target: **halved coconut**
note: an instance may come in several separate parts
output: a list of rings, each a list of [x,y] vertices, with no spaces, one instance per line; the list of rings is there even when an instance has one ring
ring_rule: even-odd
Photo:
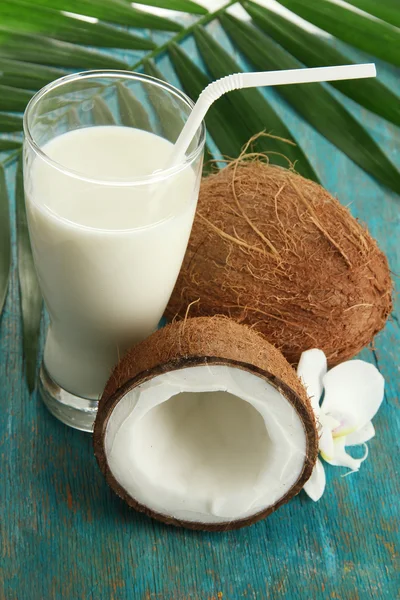
[[[313,412],[303,386],[281,353],[250,328],[223,317],[202,317],[174,323],[158,331],[127,353],[115,369],[100,401],[94,429],[94,445],[96,457],[110,487],[132,507],[164,522],[194,529],[219,530],[233,529],[251,524],[271,513],[301,490],[311,473],[317,457],[317,433]]]

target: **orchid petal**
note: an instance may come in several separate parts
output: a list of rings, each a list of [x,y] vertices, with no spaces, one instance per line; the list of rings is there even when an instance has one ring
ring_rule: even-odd
[[[351,360],[338,365],[325,374],[323,381],[325,392],[325,396],[321,407],[324,413],[330,413],[334,415],[343,414],[352,417],[357,424],[357,429],[360,429],[370,421],[378,410],[382,402],[384,394],[384,379],[374,365],[360,360]]]
[[[320,424],[319,449],[323,457],[332,458],[334,453],[333,442],[333,430],[340,426],[340,422],[335,419],[329,415],[325,415],[322,411],[318,419]]]
[[[297,375],[302,381],[307,390],[313,410],[318,417],[320,411],[319,403],[323,390],[323,378],[327,371],[327,360],[323,351],[318,349],[312,349],[302,353],[299,362],[297,370]]]
[[[359,426],[357,421],[354,415],[350,415],[345,413],[336,414],[329,413],[329,417],[336,420],[337,425],[332,428],[332,433],[334,438],[348,435],[358,430]]]
[[[334,416],[330,414],[321,413],[320,418],[320,422],[322,427],[326,427],[327,428],[333,433],[341,427],[342,423],[342,419],[338,418],[336,418],[336,415]]]
[[[328,463],[334,466],[349,467],[353,472],[359,470],[361,464],[367,457],[368,452],[360,459],[354,458],[347,453],[345,449],[346,441],[346,437],[341,437],[334,440],[334,453],[333,458],[328,460],[324,458]]]
[[[345,445],[348,446],[352,446],[364,443],[372,439],[375,435],[375,430],[371,421],[370,421],[363,427],[346,436]]]
[[[334,442],[331,429],[323,426],[320,433],[319,442],[319,450],[321,454],[325,460],[332,459],[334,455]]]
[[[325,489],[326,484],[326,480],[325,471],[321,461],[318,458],[315,466],[309,479],[304,486],[304,490],[311,499],[316,502],[321,498]]]

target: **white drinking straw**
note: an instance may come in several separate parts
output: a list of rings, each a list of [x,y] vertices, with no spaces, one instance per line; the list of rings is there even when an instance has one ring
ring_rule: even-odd
[[[187,150],[212,103],[226,93],[238,89],[266,86],[272,86],[305,83],[311,83],[375,77],[377,72],[373,63],[367,64],[356,64],[336,66],[260,72],[238,73],[226,76],[209,84],[201,93],[175,144],[170,167],[180,163],[184,158]]]

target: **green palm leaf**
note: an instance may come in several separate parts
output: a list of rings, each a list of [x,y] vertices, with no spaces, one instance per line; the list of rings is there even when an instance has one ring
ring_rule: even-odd
[[[81,126],[81,122],[78,111],[77,110],[75,106],[71,107],[64,116],[65,117],[66,116],[68,123],[70,129],[75,129],[80,127]]]
[[[202,15],[207,13],[206,9],[191,0],[141,0],[140,3],[144,5],[148,5],[152,7],[156,7],[173,10],[180,11],[192,14],[197,14]]]
[[[209,133],[223,155],[233,157],[239,155],[241,149],[248,139],[248,131],[239,120],[236,124],[236,128],[232,127],[230,117],[231,108],[229,103],[227,97],[222,97],[211,107],[206,116],[205,121]],[[193,99],[197,99],[201,92],[211,81],[190,59],[176,43],[169,46],[169,54],[177,74],[182,85],[187,94]]]
[[[400,13],[398,0],[347,0],[347,2],[362,10],[383,20],[395,26],[400,27]]]
[[[245,124],[248,130],[248,137],[255,133],[265,130],[274,136],[297,143],[291,133],[260,92],[255,89],[231,92],[227,97],[227,101],[231,104],[233,123],[241,121]],[[261,137],[254,143],[254,148],[261,152],[269,152],[271,162],[283,166],[288,166],[288,160],[296,166],[296,170],[306,177],[318,181],[318,178],[308,160],[300,148],[296,145],[292,145],[278,139]],[[194,35],[200,52],[214,80],[233,72],[237,72],[241,70],[238,65],[224,49],[208,34],[204,28],[195,28]]]
[[[127,66],[125,62],[114,57],[67,42],[41,36],[17,33],[0,26],[0,57],[47,65],[76,69],[84,68],[91,69],[123,69]]]
[[[28,89],[37,90],[54,80],[67,74],[67,71],[53,67],[49,67],[38,64],[33,64],[29,62],[23,62],[0,57],[0,84],[23,89]]]
[[[149,100],[152,105],[157,116],[160,129],[165,137],[170,141],[175,142],[181,129],[183,128],[184,122],[177,110],[177,106],[176,106],[168,93],[158,90],[149,94]],[[145,73],[153,77],[163,80],[164,78],[162,74],[152,61],[145,60],[143,64]]]
[[[318,131],[345,153],[357,164],[396,192],[400,193],[400,174],[381,150],[378,145],[358,122],[321,84],[305,84],[294,86],[277,86],[276,91]],[[258,70],[296,69],[301,67],[300,63],[261,32],[230,15],[222,15],[220,19],[225,28],[239,48]]]
[[[27,104],[33,95],[33,92],[4,85],[0,85],[0,110],[6,111],[9,110],[13,110],[19,112],[23,112]]]
[[[0,138],[0,151],[6,151],[20,148],[21,144],[21,142],[17,140],[12,140],[4,139]]]
[[[115,124],[115,120],[111,111],[105,101],[97,94],[93,99],[93,106],[92,111],[93,119],[95,124],[104,125],[111,125]]]
[[[9,201],[6,184],[4,168],[0,164],[0,317],[6,299],[8,287],[11,259],[11,245],[10,232],[9,209]]]
[[[152,60],[146,59],[145,58],[142,62],[144,72],[148,75],[161,80],[166,81],[165,77]]]
[[[152,127],[150,123],[148,115],[142,104],[124,84],[117,82],[117,93],[120,117],[123,125],[130,127],[134,127],[152,132]]]
[[[23,337],[23,345],[28,386],[30,392],[34,390],[41,315],[42,311],[42,298],[38,283],[34,266],[29,237],[25,206],[22,167],[22,159],[18,161],[16,184],[16,208],[18,251],[18,272],[20,291]]]
[[[203,163],[202,176],[204,177],[217,171],[218,171],[218,167],[216,166],[214,157],[207,146],[206,145],[204,152],[204,158]]]
[[[150,94],[149,99],[152,104],[159,121],[160,129],[168,140],[175,142],[181,129],[183,128],[184,122],[183,118],[178,114],[175,106],[169,94],[160,91],[158,95]],[[143,61],[144,71],[146,74],[161,80],[165,80],[164,76],[154,63],[148,60]],[[211,162],[214,158],[208,147],[206,145],[204,153],[203,175],[207,175],[215,170]]]
[[[55,10],[39,7],[33,12],[31,4],[20,0],[3,0],[0,4],[0,21],[2,26],[16,32],[50,36],[62,40],[77,44],[84,44],[93,46],[132,49],[154,49],[154,42],[108,25],[100,23],[92,23],[73,18]]]
[[[172,99],[169,95],[161,92],[156,96],[150,93],[149,99],[152,104],[159,121],[160,128],[166,138],[172,142],[176,141],[181,130],[184,124],[184,120],[178,113]],[[207,145],[204,150],[203,177],[215,171],[213,163],[214,158]],[[154,61],[146,60],[143,63],[143,69],[146,74],[165,81],[164,75],[160,71],[153,62]]]
[[[329,66],[333,65],[348,64],[352,62],[349,58],[322,39],[307,31],[293,22],[264,7],[259,6],[252,2],[244,2],[244,7],[257,25],[291,54],[308,67]],[[376,79],[366,79],[364,80],[354,80],[331,82],[329,84],[359,104],[400,127],[400,102],[398,97],[389,89]]]
[[[345,42],[368,53],[400,67],[400,32],[384,22],[373,20],[368,17],[348,9],[338,4],[325,0],[277,0],[281,4],[303,18]]]
[[[23,127],[23,122],[22,117],[14,115],[3,113],[0,112],[0,132],[15,132],[22,131]]]
[[[96,18],[113,23],[138,28],[147,28],[156,30],[173,31],[179,31],[182,27],[174,21],[135,9],[124,0],[36,0],[36,4],[49,8],[60,10]]]

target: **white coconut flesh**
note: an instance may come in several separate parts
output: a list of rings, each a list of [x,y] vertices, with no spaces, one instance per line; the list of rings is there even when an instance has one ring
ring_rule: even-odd
[[[208,524],[228,522],[249,517],[273,505],[286,495],[298,479],[303,469],[306,455],[306,435],[302,421],[291,403],[275,388],[263,378],[232,366],[213,365],[186,368],[156,376],[126,393],[118,403],[109,418],[105,434],[105,451],[108,465],[114,477],[131,498],[155,512],[181,520]]]

